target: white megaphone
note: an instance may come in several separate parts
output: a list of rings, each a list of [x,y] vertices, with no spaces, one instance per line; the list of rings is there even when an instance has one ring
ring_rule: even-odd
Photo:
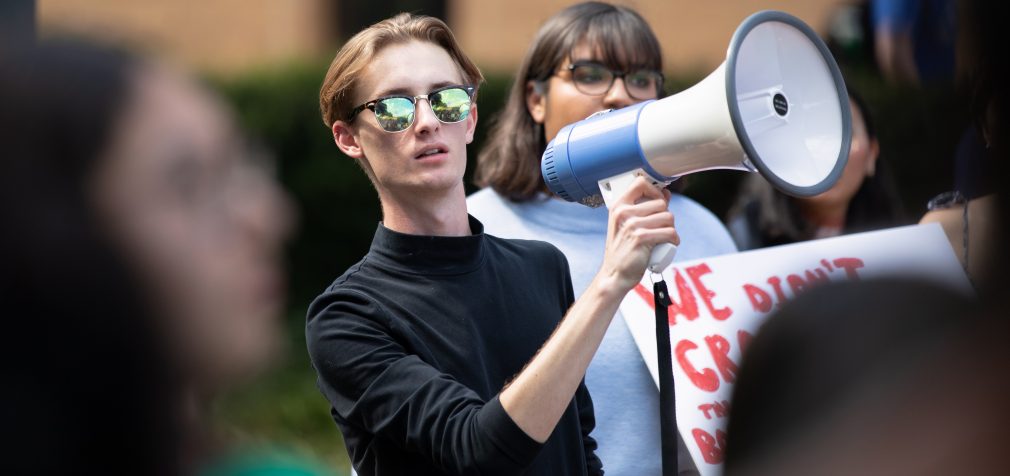
[[[598,207],[600,199],[610,207],[638,175],[664,186],[685,174],[712,169],[734,169],[760,173],[778,189],[793,196],[812,196],[828,190],[839,179],[847,161],[850,144],[851,121],[847,93],[839,69],[824,43],[809,26],[793,16],[777,11],[764,11],[749,16],[734,32],[725,62],[700,83],[676,95],[594,115],[582,121],[565,126],[547,146],[542,159],[542,173],[549,190],[564,199]],[[654,248],[648,269],[658,274],[671,263],[677,247],[667,242]]]

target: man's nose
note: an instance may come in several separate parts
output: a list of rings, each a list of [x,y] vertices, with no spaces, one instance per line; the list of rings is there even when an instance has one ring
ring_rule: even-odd
[[[439,128],[440,122],[435,115],[427,98],[418,98],[415,104],[415,115],[414,128],[416,133],[433,132]]]

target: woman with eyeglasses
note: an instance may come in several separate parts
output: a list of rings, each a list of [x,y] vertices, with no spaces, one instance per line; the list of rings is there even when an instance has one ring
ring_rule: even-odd
[[[331,405],[331,415],[343,434],[355,470],[362,475],[524,474],[531,475],[576,475],[603,474],[591,433],[594,426],[592,403],[583,383],[584,373],[622,299],[643,275],[651,248],[659,242],[679,242],[667,204],[669,196],[640,178],[619,201],[612,218],[613,230],[599,274],[581,300],[575,301],[564,255],[548,243],[503,239],[484,233],[481,222],[468,215],[463,182],[467,144],[472,140],[478,114],[474,99],[483,76],[467,58],[444,23],[434,18],[401,14],[360,31],[336,54],[319,93],[323,118],[341,152],[359,163],[377,190],[383,215],[368,253],[314,300],[308,311],[307,344],[320,389]]]
[[[604,244],[607,238],[608,210],[567,202],[551,194],[541,178],[540,160],[547,143],[566,125],[601,110],[616,109],[661,97],[663,90],[662,60],[659,44],[647,22],[636,12],[626,7],[590,1],[568,7],[544,22],[517,73],[504,110],[492,125],[488,143],[478,157],[475,181],[484,188],[467,199],[468,211],[484,223],[486,231],[501,237],[544,240],[563,251],[571,268],[575,296],[584,295],[604,259]],[[622,317],[616,316],[607,331],[600,348],[586,374],[586,384],[592,394],[597,417],[594,435],[599,445],[597,452],[610,474],[624,475],[659,474],[661,465],[658,391]],[[737,251],[728,232],[713,214],[687,197],[673,194],[668,204],[684,242],[677,251],[677,260],[688,260]],[[682,474],[696,473],[685,445],[679,442],[679,461]]]

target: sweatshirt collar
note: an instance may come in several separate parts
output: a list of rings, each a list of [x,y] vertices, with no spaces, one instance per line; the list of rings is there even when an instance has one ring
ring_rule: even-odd
[[[406,272],[425,275],[451,275],[468,273],[478,268],[484,261],[484,236],[482,223],[472,216],[468,216],[471,235],[465,236],[434,236],[405,234],[390,229],[379,223],[369,252],[384,266]]]

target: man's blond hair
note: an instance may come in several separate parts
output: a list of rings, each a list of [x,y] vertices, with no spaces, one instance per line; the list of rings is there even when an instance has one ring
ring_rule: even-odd
[[[483,81],[483,76],[477,67],[462,51],[452,33],[444,22],[436,18],[405,13],[401,13],[379,22],[359,32],[346,43],[336,55],[327,72],[320,91],[320,108],[324,124],[331,129],[334,122],[338,120],[347,120],[350,110],[357,105],[351,104],[354,89],[362,73],[375,57],[384,47],[414,40],[429,42],[442,47],[459,67],[467,84],[476,87]]]

